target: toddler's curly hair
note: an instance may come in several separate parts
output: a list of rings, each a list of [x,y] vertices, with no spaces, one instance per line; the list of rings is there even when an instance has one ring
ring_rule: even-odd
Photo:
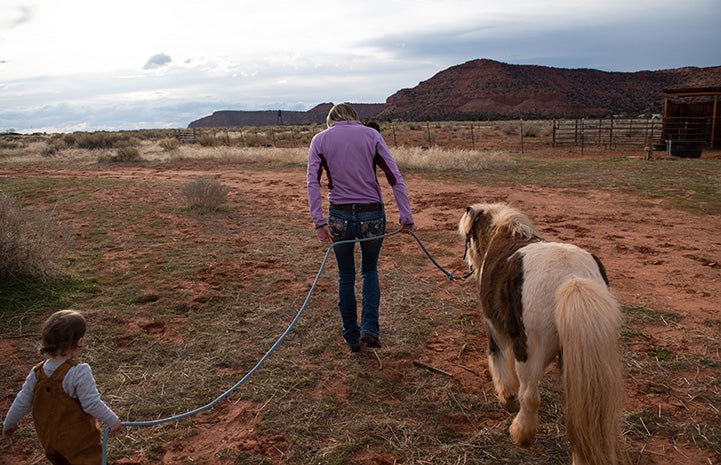
[[[86,321],[83,315],[77,311],[68,309],[55,312],[46,320],[42,328],[42,344],[40,349],[40,353],[52,356],[61,356],[76,348],[79,341],[85,334],[87,326]]]

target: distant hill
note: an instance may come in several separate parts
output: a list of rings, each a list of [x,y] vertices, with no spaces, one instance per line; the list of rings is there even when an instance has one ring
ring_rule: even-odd
[[[280,110],[256,111],[218,111],[209,116],[201,118],[190,123],[189,128],[214,127],[260,126],[277,125],[281,120],[283,124],[297,125],[325,123],[328,112],[332,107],[334,103],[323,103],[305,112]],[[382,110],[384,105],[380,103],[370,104],[364,104],[352,103],[362,120],[374,119]]]
[[[531,65],[513,65],[485,59],[478,59],[446,69],[414,87],[400,90],[387,98],[385,104],[353,104],[363,120],[374,119],[378,120],[401,119],[409,121],[511,118],[601,116],[616,114],[650,114],[663,112],[664,88],[721,87],[721,66],[704,68],[689,67],[657,71],[623,72],[607,72],[590,69],[568,69]],[[278,110],[263,111],[220,111],[190,123],[189,127],[219,127],[275,125],[278,121]],[[306,112],[281,111],[282,124],[300,124],[323,123],[333,103],[323,103]]]
[[[400,90],[389,97],[379,118],[418,121],[510,117],[586,116],[618,114],[662,113],[664,89],[678,87],[708,87],[721,86],[721,67],[699,68],[690,67],[677,69],[628,73],[620,72],[607,72],[590,69],[565,69],[531,65],[512,65],[490,60],[474,60],[444,70],[413,88]]]

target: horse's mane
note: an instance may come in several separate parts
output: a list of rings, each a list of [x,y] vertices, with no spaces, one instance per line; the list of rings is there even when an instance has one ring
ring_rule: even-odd
[[[519,239],[526,239],[540,236],[539,235],[530,219],[518,210],[504,203],[495,203],[493,204],[478,204],[471,206],[474,210],[483,212],[483,214],[490,217],[492,227],[497,231],[504,229],[508,231],[512,237]]]
[[[500,239],[502,243],[510,241],[516,243],[541,240],[531,221],[526,215],[504,203],[480,203],[468,206],[459,223],[458,230],[460,234],[466,241],[466,251],[464,257],[471,268],[482,269],[484,257],[492,243],[496,239]]]

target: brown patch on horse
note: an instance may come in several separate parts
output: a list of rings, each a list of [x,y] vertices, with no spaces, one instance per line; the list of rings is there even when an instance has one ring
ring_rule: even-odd
[[[473,211],[469,206],[466,211],[474,214],[473,221],[469,232],[468,233],[477,243],[477,248],[479,252],[479,256],[482,257],[481,251],[487,250],[490,242],[494,234],[494,226],[492,222],[492,218],[484,214],[484,211],[477,212]]]
[[[606,284],[606,286],[609,286],[609,282],[606,271],[605,267],[601,261],[595,254],[591,254],[597,265],[600,273],[603,279]]]
[[[492,323],[498,332],[512,341],[515,360],[526,361],[528,357],[527,350],[527,339],[523,322],[523,308],[522,299],[523,295],[524,273],[523,259],[518,250],[532,243],[543,241],[538,237],[515,239],[511,236],[512,232],[505,228],[499,228],[489,245],[483,263],[481,276],[478,283],[481,305],[485,315]]]

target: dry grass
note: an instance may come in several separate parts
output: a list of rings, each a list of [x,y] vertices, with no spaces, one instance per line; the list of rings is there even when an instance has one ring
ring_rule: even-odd
[[[36,211],[23,207],[19,199],[11,194],[0,191],[0,279],[37,278],[45,279],[56,277],[60,274],[62,267],[73,242],[73,235],[71,231],[57,220],[52,211],[46,212]]]
[[[54,163],[58,169],[51,179],[0,179],[0,189],[24,192],[40,205],[56,198],[64,219],[84,224],[83,247],[75,251],[71,272],[79,281],[92,279],[94,286],[71,286],[42,291],[61,294],[59,301],[87,312],[91,326],[86,360],[92,365],[104,397],[125,420],[150,420],[184,412],[213,400],[249,370],[278,337],[301,306],[320,263],[320,250],[310,245],[306,211],[280,212],[245,198],[233,197],[219,214],[201,218],[190,216],[176,202],[183,183],[169,179],[156,184],[140,178],[119,180],[65,179],[62,166],[97,165],[103,151],[60,150],[51,161],[41,155],[43,143],[33,142],[21,149],[0,149],[0,163]],[[137,455],[147,463],[156,463],[174,440],[189,442],[222,420],[219,436],[233,428],[252,428],[259,442],[283,436],[280,450],[228,447],[207,458],[208,463],[359,464],[364,453],[387,451],[407,464],[554,464],[571,462],[563,429],[562,394],[553,376],[544,381],[539,441],[531,450],[511,446],[506,432],[512,414],[503,411],[479,374],[467,385],[411,364],[439,334],[450,337],[477,361],[482,359],[485,345],[481,318],[461,310],[478,307],[474,294],[459,285],[428,278],[429,263],[420,256],[392,252],[402,237],[389,238],[383,258],[383,279],[394,291],[384,293],[384,331],[388,344],[383,350],[349,358],[338,341],[333,270],[324,273],[304,317],[258,373],[202,422],[194,418],[151,428],[128,428],[110,440],[110,461]],[[622,188],[640,195],[651,184],[688,193],[688,186],[668,183],[677,167],[670,163],[619,170],[618,162],[588,161],[521,160],[502,152],[403,148],[393,150],[402,168],[430,176],[472,176],[489,185],[514,182],[593,188]],[[695,382],[688,392],[704,409],[690,425],[645,409],[628,412],[623,426],[629,440],[640,447],[650,437],[693,443],[721,457],[721,429],[717,420],[721,396],[721,375]],[[683,375],[719,362],[714,359],[680,354],[663,345],[637,354],[627,349],[647,324],[674,324],[673,317],[650,309],[627,307],[628,329],[624,336],[626,370],[633,379],[648,379],[649,388],[672,392]],[[181,146],[169,152],[155,142],[140,143],[141,159],[180,170],[184,161],[219,160],[227,171],[297,169],[302,179],[308,149]],[[28,305],[20,300],[1,311],[3,337],[27,337],[59,300],[49,299]],[[690,170],[684,180],[705,194],[704,209],[721,212],[719,196],[702,187],[705,179],[717,179],[717,166]],[[686,342],[719,351],[720,341],[693,333]],[[221,416],[238,405],[251,405],[245,415],[231,421]],[[443,247],[448,237],[431,231],[425,236],[434,247]],[[36,356],[26,347],[13,362],[30,365]],[[15,310],[27,315],[22,325],[6,324]],[[115,231],[131,231],[120,244]],[[191,459],[179,457],[172,463],[191,464]],[[0,363],[0,370],[11,370],[10,361]],[[624,171],[623,180],[612,177]],[[449,364],[462,363],[451,356]]]
[[[393,150],[394,156],[398,164],[403,170],[424,171],[449,171],[476,172],[490,170],[503,171],[515,166],[516,162],[509,153],[498,150],[482,151],[455,149],[447,149],[435,147],[424,149],[413,147],[401,147]]]
[[[226,200],[229,188],[216,179],[205,177],[199,177],[187,183],[182,187],[181,191],[189,208],[197,211],[201,213],[207,213],[217,211]]]

